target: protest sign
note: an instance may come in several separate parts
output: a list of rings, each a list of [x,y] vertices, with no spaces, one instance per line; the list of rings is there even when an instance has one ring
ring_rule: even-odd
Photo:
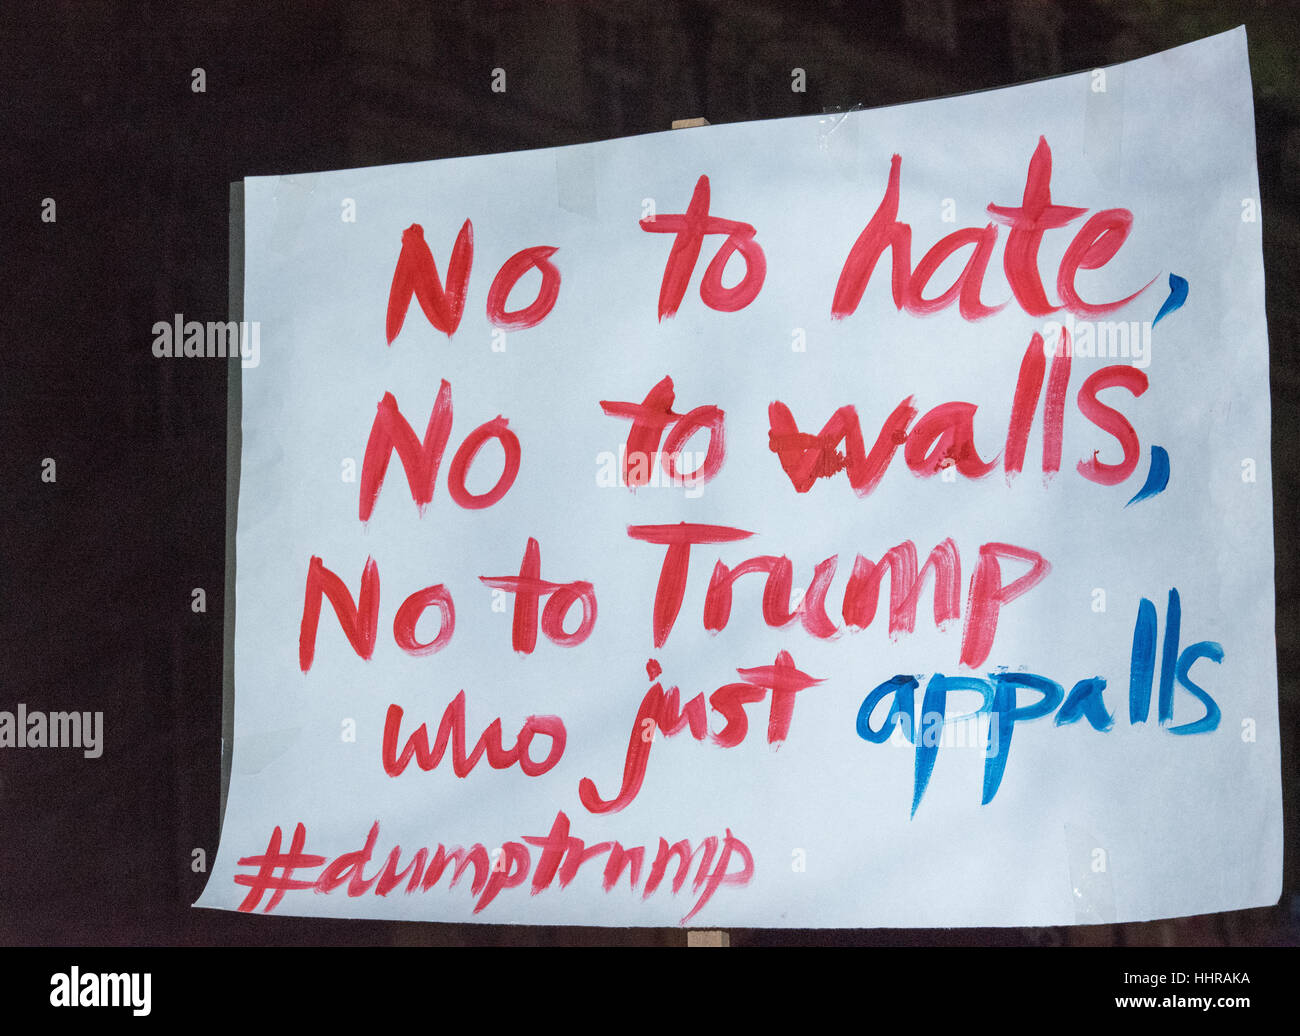
[[[570,147],[245,181],[244,318],[260,335],[256,364],[244,355],[236,565],[232,771],[219,855],[199,905],[262,913],[497,923],[837,927],[1067,924],[1148,919],[1271,904],[1281,892],[1281,799],[1275,658],[1268,362],[1252,106],[1244,30],[1129,63],[1006,89],[872,111],[700,128]]]

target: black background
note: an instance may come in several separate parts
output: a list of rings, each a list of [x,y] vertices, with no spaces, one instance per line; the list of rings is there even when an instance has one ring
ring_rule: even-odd
[[[217,851],[225,515],[226,366],[216,361],[169,363],[151,356],[152,325],[178,312],[197,319],[225,319],[229,183],[251,175],[303,172],[576,143],[666,129],[674,118],[705,116],[715,124],[906,102],[1115,63],[1246,24],[1255,85],[1271,359],[1278,649],[1287,851],[1284,898],[1275,908],[1136,925],[1031,930],[730,932],[732,944],[1296,944],[1297,938],[1295,839],[1297,682],[1295,483],[1297,279],[1300,236],[1300,111],[1296,81],[1297,11],[1284,3],[965,2],[777,4],[651,3],[300,5],[7,3],[0,12],[4,285],[0,340],[3,428],[0,708],[103,710],[106,752],[95,761],[70,751],[0,753],[0,945],[684,943],[682,931],[408,924],[253,917],[190,908],[207,877],[190,869],[193,848]],[[490,92],[491,69],[507,69],[507,93]],[[190,611],[191,588],[206,588],[207,613]],[[807,92],[791,91],[791,68],[807,70]],[[45,457],[57,461],[57,483],[40,481]],[[40,220],[45,197],[57,201],[57,223]],[[191,69],[205,69],[206,92],[192,92]]]

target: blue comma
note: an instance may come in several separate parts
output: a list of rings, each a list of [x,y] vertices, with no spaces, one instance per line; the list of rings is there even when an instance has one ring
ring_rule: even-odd
[[[1129,506],[1137,502],[1158,494],[1166,489],[1170,475],[1170,463],[1167,451],[1161,446],[1153,445],[1151,449],[1151,464],[1146,481],[1142,487],[1128,502],[1125,506]]]
[[[1152,323],[1152,328],[1165,316],[1175,311],[1183,306],[1187,299],[1189,288],[1187,280],[1175,274],[1171,273],[1169,277],[1170,294],[1162,305]]]

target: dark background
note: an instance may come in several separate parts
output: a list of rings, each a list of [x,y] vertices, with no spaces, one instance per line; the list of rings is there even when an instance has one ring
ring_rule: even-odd
[[[226,316],[229,184],[250,175],[303,172],[577,143],[666,129],[674,118],[705,116],[714,124],[891,104],[1004,85],[1128,60],[1245,23],[1249,36],[1255,91],[1271,354],[1278,650],[1287,852],[1284,896],[1277,907],[1147,924],[1045,929],[791,931],[732,930],[731,944],[1076,944],[1293,945],[1300,941],[1300,889],[1296,867],[1297,573],[1288,562],[1296,550],[1296,339],[1300,241],[1300,124],[1297,11],[1288,3],[931,0],[797,5],[669,0],[657,3],[209,4],[184,11],[169,3],[77,3],[62,1],[0,8],[0,85],[4,303],[0,308],[0,412],[3,416],[0,708],[103,710],[106,752],[95,761],[74,752],[0,752],[0,944],[683,944],[683,931],[406,924],[248,916],[191,909],[208,875],[191,871],[191,850],[217,851],[225,519],[226,364],[162,362],[151,356],[152,323],[178,312],[206,321]],[[507,69],[507,93],[490,92],[492,68]],[[190,611],[191,588],[206,588],[207,613]],[[807,92],[791,92],[791,68],[807,70]],[[40,221],[43,198],[56,199],[57,223]],[[44,457],[56,459],[57,483],[40,481]],[[206,93],[191,92],[191,69],[205,69]]]

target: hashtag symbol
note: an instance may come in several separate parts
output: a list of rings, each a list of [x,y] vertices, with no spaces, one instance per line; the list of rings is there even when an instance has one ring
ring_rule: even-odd
[[[312,888],[315,882],[290,878],[296,869],[320,867],[325,861],[325,856],[302,853],[305,842],[305,827],[300,821],[296,827],[288,854],[281,852],[282,833],[280,827],[275,828],[264,855],[244,857],[238,860],[238,867],[258,867],[256,875],[236,875],[233,880],[236,884],[249,886],[251,890],[237,909],[249,913],[257,907],[265,891],[274,890],[263,912],[268,913],[281,901],[286,890]],[[277,877],[276,870],[283,872]]]

